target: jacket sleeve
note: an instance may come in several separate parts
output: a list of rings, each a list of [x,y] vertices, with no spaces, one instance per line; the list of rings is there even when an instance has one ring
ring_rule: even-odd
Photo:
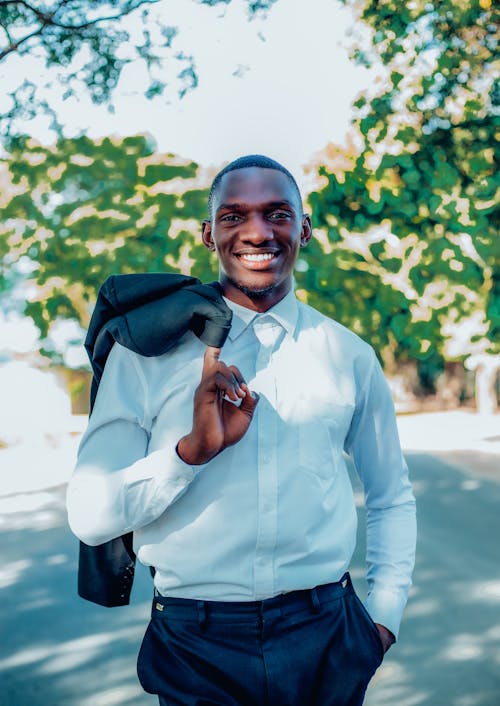
[[[187,488],[201,467],[190,467],[179,458],[174,447],[148,453],[151,424],[147,411],[147,387],[135,354],[116,343],[108,359],[99,388],[93,412],[79,448],[77,464],[68,485],[67,498],[68,521],[73,533],[86,544],[95,546],[149,524],[160,516]]]
[[[115,275],[108,278],[101,288],[90,323],[85,343],[94,374],[91,391],[91,410],[94,404],[97,391],[108,356],[115,342],[144,356],[159,356],[171,349],[188,330],[192,330],[206,345],[222,347],[230,330],[232,313],[224,301],[218,284],[203,285],[196,278],[168,273]]]

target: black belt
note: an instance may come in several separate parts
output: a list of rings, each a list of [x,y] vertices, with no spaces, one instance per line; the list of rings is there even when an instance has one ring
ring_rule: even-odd
[[[304,610],[311,609],[315,612],[320,612],[322,605],[338,599],[354,592],[349,573],[345,572],[340,581],[317,586],[311,589],[299,590],[292,591],[259,601],[224,601],[202,600],[168,597],[157,595],[153,598],[152,616],[181,620],[192,620],[200,622],[206,622],[207,618],[225,620],[243,620],[262,619],[265,615],[288,614]]]

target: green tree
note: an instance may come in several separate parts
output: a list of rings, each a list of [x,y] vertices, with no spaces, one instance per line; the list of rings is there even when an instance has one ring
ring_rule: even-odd
[[[99,287],[108,275],[118,273],[164,271],[191,273],[207,281],[216,277],[216,264],[201,243],[200,222],[206,215],[208,176],[201,174],[197,165],[169,154],[160,156],[146,137],[137,136],[121,139],[106,138],[95,142],[87,138],[61,139],[52,147],[45,147],[26,137],[13,137],[8,146],[9,156],[3,160],[1,176],[4,183],[0,236],[1,280],[4,290],[11,291],[16,275],[29,295],[25,310],[40,330],[46,351],[50,352],[50,333],[54,324],[66,318],[86,327]]]
[[[125,66],[133,62],[142,62],[147,68],[150,79],[144,90],[147,99],[163,94],[167,88],[164,78],[164,64],[172,61],[178,64],[178,92],[181,97],[188,91],[196,87],[198,81],[194,54],[189,51],[181,51],[175,41],[178,29],[164,21],[162,11],[166,0],[41,0],[0,0],[0,62],[9,70],[9,61],[17,56],[23,57],[34,56],[41,57],[46,69],[57,70],[57,76],[52,72],[46,80],[20,80],[9,96],[8,104],[0,114],[0,126],[3,133],[8,135],[16,118],[29,119],[43,111],[53,116],[53,128],[60,129],[57,116],[47,100],[46,89],[58,86],[64,99],[88,93],[94,103],[112,107],[112,96]],[[269,8],[276,0],[246,0],[250,17]],[[227,5],[232,0],[196,0],[199,4],[212,6]]]
[[[395,359],[416,358],[433,367],[444,359],[462,359],[471,353],[498,353],[500,336],[498,205],[499,176],[495,168],[494,136],[498,128],[499,89],[494,67],[498,30],[490,0],[398,3],[394,0],[347,1],[370,36],[358,37],[352,52],[358,61],[379,67],[381,78],[356,101],[351,149],[331,149],[317,170],[323,185],[310,196],[316,226],[324,239],[320,287],[333,288],[331,308],[336,310],[336,316],[370,340],[388,364]]]

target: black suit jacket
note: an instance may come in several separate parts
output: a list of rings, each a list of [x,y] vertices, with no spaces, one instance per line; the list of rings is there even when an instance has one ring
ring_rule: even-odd
[[[222,298],[222,291],[218,282],[203,286],[197,278],[175,274],[146,274],[116,275],[108,278],[100,289],[85,341],[85,346],[91,362],[93,373],[91,392],[91,413],[108,355],[115,341],[133,351],[148,357],[161,355],[171,349],[186,332],[191,330],[208,346],[222,347],[230,330],[232,313]],[[80,541],[78,577],[78,594],[85,599],[109,607],[129,604],[134,575],[136,558],[133,549],[133,534],[129,533],[92,548]]]

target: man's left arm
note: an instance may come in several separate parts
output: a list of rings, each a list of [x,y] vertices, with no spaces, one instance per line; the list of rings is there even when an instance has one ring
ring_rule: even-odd
[[[409,592],[415,557],[416,535],[416,521],[415,500],[408,476],[408,469],[401,450],[398,434],[394,406],[389,387],[373,351],[367,374],[365,366],[363,377],[359,378],[355,412],[344,448],[352,457],[357,471],[364,485],[367,524],[367,565],[368,595],[366,603],[367,610],[379,629],[382,642],[386,650],[398,634],[400,622]]]

